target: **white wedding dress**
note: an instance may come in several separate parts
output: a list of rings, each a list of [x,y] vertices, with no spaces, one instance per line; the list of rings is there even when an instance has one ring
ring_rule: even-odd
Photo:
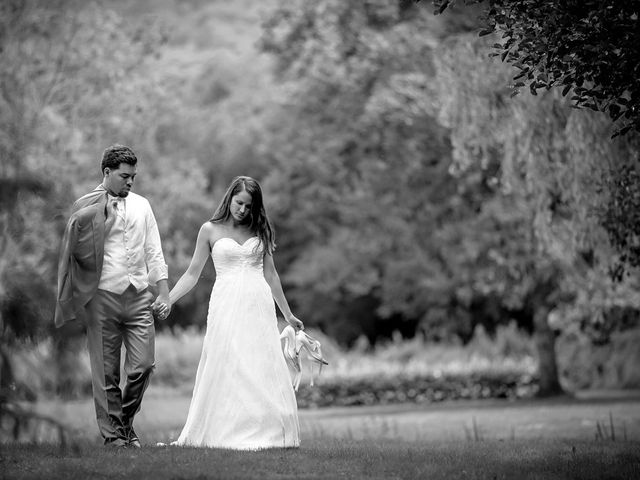
[[[185,425],[175,445],[251,450],[278,447],[299,447],[299,426],[296,400],[289,371],[281,349],[274,301],[270,288],[263,275],[263,258],[257,237],[251,237],[242,245],[230,238],[222,238],[215,242],[211,252],[216,271],[216,278],[211,295],[205,336],[190,407]]]

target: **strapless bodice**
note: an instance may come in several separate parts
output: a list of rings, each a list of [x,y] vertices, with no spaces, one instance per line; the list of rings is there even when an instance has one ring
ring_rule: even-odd
[[[246,274],[249,273],[263,274],[263,250],[260,246],[258,237],[249,237],[242,245],[232,238],[226,237],[220,238],[214,243],[211,253],[216,272],[216,278],[221,279],[228,275],[234,275],[240,273]]]

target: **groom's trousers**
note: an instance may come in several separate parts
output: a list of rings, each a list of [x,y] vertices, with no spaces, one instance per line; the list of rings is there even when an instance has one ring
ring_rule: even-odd
[[[149,378],[154,366],[155,332],[151,306],[153,295],[147,290],[137,292],[132,285],[123,294],[116,294],[100,289],[87,306],[87,335],[92,375],[92,386],[98,426],[105,444],[122,440],[127,441],[134,417],[140,408],[143,395],[148,385]],[[120,387],[121,351],[123,343],[125,348],[124,369],[126,376],[124,390]]]

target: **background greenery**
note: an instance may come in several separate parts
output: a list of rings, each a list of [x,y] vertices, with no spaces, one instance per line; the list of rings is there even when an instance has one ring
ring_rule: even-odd
[[[294,312],[323,339],[330,363],[321,381],[335,403],[384,401],[433,400],[427,389],[456,398],[488,379],[514,388],[489,390],[489,395],[547,394],[580,388],[637,388],[638,278],[633,259],[637,249],[638,135],[634,128],[611,139],[623,126],[602,113],[572,108],[571,97],[554,88],[511,95],[518,68],[491,56],[500,33],[479,37],[484,5],[456,5],[435,16],[433,3],[397,0],[339,1],[281,1],[147,0],[73,1],[6,0],[0,8],[0,318],[2,329],[2,397],[36,398],[41,393],[76,397],[88,393],[82,325],[53,329],[58,244],[73,200],[100,182],[99,161],[103,149],[114,142],[130,145],[141,159],[136,191],[150,199],[158,221],[173,284],[188,265],[199,226],[210,217],[233,175],[256,176],[264,186],[267,209],[278,231],[276,262]],[[177,305],[161,329],[158,376],[169,385],[190,384],[214,273],[209,263],[197,288]],[[312,390],[299,393],[302,405],[317,405]],[[619,17],[637,26],[637,12],[624,10]],[[434,380],[437,370],[455,384],[451,389]],[[424,389],[410,395],[411,385],[425,381]],[[466,377],[458,381],[451,363]]]

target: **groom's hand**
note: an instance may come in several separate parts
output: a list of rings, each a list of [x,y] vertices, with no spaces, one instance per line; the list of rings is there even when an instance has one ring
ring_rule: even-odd
[[[161,320],[163,320],[167,318],[171,311],[171,305],[169,299],[167,295],[159,295],[156,299],[151,306],[154,314],[157,317]]]

